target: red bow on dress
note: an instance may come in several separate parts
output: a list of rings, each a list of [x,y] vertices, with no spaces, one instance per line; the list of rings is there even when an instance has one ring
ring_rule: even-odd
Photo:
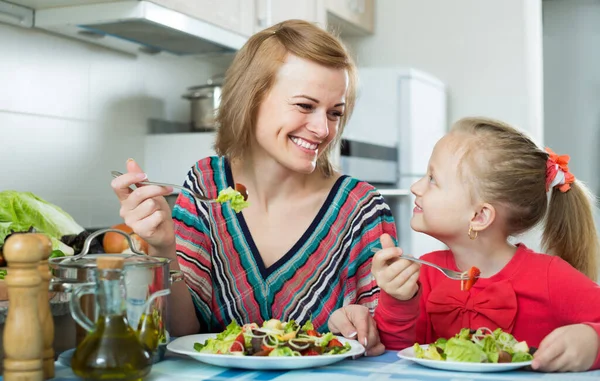
[[[469,292],[462,291],[458,288],[441,285],[431,292],[426,305],[426,309],[436,333],[439,337],[451,337],[458,333],[461,328],[467,328],[476,329],[482,327],[486,327],[492,330],[499,328],[511,333],[515,321],[517,310],[517,298],[511,283],[507,279],[489,285],[474,296]]]

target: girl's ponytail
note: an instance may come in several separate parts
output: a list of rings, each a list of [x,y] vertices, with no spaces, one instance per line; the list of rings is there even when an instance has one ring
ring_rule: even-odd
[[[575,180],[566,191],[554,187],[552,191],[542,239],[543,248],[550,254],[557,255],[594,281],[598,282],[598,256],[600,249],[598,235],[595,226],[593,214],[594,198],[585,185]]]

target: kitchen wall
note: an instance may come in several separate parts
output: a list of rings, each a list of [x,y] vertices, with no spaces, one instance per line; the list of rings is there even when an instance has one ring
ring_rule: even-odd
[[[454,0],[450,1],[432,0],[376,0],[375,31],[374,36],[349,39],[348,44],[355,54],[358,65],[369,67],[388,66],[413,67],[430,73],[446,84],[448,93],[448,120],[450,124],[463,116],[486,116],[501,119],[527,132],[538,144],[542,144],[544,138],[543,119],[542,16],[541,0]],[[540,249],[541,229],[536,229],[515,239],[534,249]]]
[[[541,0],[454,0],[450,1],[430,0],[376,0],[375,31],[374,36],[348,40],[360,66],[392,66],[413,67],[429,72],[447,84],[449,99],[449,122],[464,116],[481,115],[498,118],[514,124],[527,131],[537,140],[541,142],[543,138],[542,117],[542,98]]]
[[[188,122],[189,108],[187,101],[180,98],[186,87],[203,83],[212,75],[223,70],[217,63],[190,58],[179,58],[167,56],[134,56],[30,29],[0,24],[0,190],[30,191],[59,206],[69,213],[84,227],[104,227],[121,221],[118,214],[119,204],[110,187],[110,170],[124,170],[126,158],[133,157],[144,166],[144,146],[148,118],[154,118],[183,122]],[[204,156],[205,152],[198,152],[198,158]]]
[[[600,15],[600,2],[593,0],[563,1],[558,0],[545,0],[543,4],[544,16],[544,90],[545,104],[544,111],[546,143],[557,152],[571,155],[570,168],[577,178],[587,183],[593,192],[600,196]]]

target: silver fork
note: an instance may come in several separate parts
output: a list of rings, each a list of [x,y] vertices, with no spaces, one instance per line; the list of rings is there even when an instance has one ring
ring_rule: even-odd
[[[156,182],[150,181],[143,181],[138,184],[147,185],[151,185],[166,186],[176,188],[186,192],[198,200],[204,202],[216,202],[216,200],[197,193],[185,187],[173,184]],[[117,171],[111,171],[111,175],[115,178],[124,174]]]
[[[437,269],[443,273],[447,277],[454,280],[465,280],[469,279],[468,275],[460,272],[441,267],[437,265],[427,261],[421,260],[421,259],[405,255],[401,255],[400,258],[404,259],[423,264],[424,265],[430,266]],[[377,248],[372,248],[371,251],[375,253],[383,249]]]

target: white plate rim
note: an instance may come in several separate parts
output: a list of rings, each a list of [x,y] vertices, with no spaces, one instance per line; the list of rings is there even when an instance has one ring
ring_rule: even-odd
[[[209,338],[217,337],[217,333],[208,334],[198,334],[183,336],[172,340],[167,346],[167,350],[174,353],[185,355],[199,361],[214,364],[213,360],[220,362],[234,359],[239,362],[239,368],[246,368],[246,366],[253,366],[249,369],[270,369],[269,363],[278,365],[271,369],[282,369],[281,364],[282,360],[295,364],[293,368],[299,367],[306,368],[320,366],[324,363],[331,364],[342,360],[349,357],[360,356],[364,354],[365,348],[357,341],[334,335],[342,344],[349,342],[351,346],[351,350],[343,354],[319,356],[309,356],[295,357],[275,356],[271,357],[265,356],[244,356],[224,354],[210,354],[197,352],[191,346],[191,349],[183,349],[178,347],[183,341],[202,342]],[[203,361],[204,358],[209,361]]]
[[[397,356],[402,359],[408,360],[427,367],[452,371],[467,372],[496,372],[514,370],[522,368],[531,365],[532,361],[519,362],[515,363],[479,363],[467,362],[447,361],[443,361],[427,359],[420,359],[415,357],[413,347],[409,347],[397,352]],[[430,346],[427,344],[419,344],[423,349],[427,349]]]

